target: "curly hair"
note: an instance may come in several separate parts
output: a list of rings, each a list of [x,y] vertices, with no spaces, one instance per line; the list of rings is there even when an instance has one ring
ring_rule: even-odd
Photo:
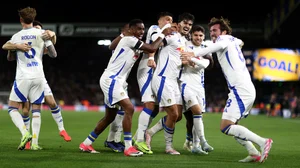
[[[230,26],[230,21],[227,19],[222,18],[224,17],[219,18],[213,17],[208,24],[209,29],[214,25],[219,24],[220,26],[220,28],[221,32],[225,31],[228,33],[226,34],[231,34],[232,32],[232,28]]]
[[[25,24],[29,24],[33,23],[33,22],[35,19],[37,13],[36,12],[35,8],[27,7],[25,8],[24,8],[18,11],[20,18],[22,18],[22,19]]]

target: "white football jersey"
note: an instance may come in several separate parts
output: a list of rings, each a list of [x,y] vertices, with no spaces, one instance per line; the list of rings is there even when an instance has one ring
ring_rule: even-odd
[[[145,42],[148,44],[152,44],[151,43],[157,39],[155,38],[154,40],[153,35],[157,34],[156,35],[161,31],[161,30],[158,25],[153,25],[151,26],[150,26],[147,32],[146,38]],[[147,53],[143,53],[143,55],[139,63],[138,70],[144,69],[144,68],[148,69],[152,69],[151,68],[147,66],[148,59],[148,55]]]
[[[240,45],[240,40],[230,35],[221,35],[217,38],[216,43],[222,43],[222,45],[226,46],[225,48],[216,52],[218,59],[219,62],[229,87],[235,86],[238,85],[253,85],[250,74],[246,66],[244,56],[239,45]]]
[[[178,33],[174,33],[174,34],[166,36],[164,41],[167,43],[163,45],[165,46],[161,48],[158,59],[156,69],[153,75],[164,76],[168,78],[178,78],[181,68],[182,65],[180,57],[180,52],[185,50],[185,41],[183,41],[180,34]]]
[[[113,79],[119,80],[123,82],[125,82],[130,73],[131,70],[137,60],[138,59],[141,52],[142,51],[138,49],[143,45],[143,42],[133,36],[124,36],[120,41],[113,53],[109,61],[108,65],[103,74]]]
[[[204,76],[205,70],[204,68],[200,68],[196,65],[193,67],[187,65],[185,66],[184,66],[180,80],[186,83],[188,83],[199,88],[199,87],[204,88]],[[197,52],[197,51],[202,49],[205,48],[205,45],[195,46],[191,41],[187,41],[186,44],[186,51],[189,52]]]
[[[27,43],[31,46],[32,46],[31,50],[27,52],[23,52],[19,50],[16,51],[17,57],[16,79],[29,79],[40,78],[44,77],[44,74],[42,60],[44,49],[46,43],[52,46],[52,42],[48,40],[45,43],[41,36],[44,31],[44,30],[33,28],[29,28],[27,29],[23,29],[12,36],[10,42],[16,44]]]

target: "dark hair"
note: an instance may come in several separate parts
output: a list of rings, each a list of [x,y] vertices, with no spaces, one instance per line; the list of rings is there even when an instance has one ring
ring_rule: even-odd
[[[36,20],[33,21],[33,26],[40,26],[43,30],[43,27],[41,23],[42,22],[40,22]]]
[[[218,18],[213,17],[208,24],[209,29],[210,28],[214,25],[219,24],[220,26],[220,28],[221,32],[226,31],[228,32],[226,33],[230,35],[232,32],[232,28],[230,26],[230,21],[227,19],[222,18],[224,17]]]
[[[205,30],[204,27],[203,27],[200,25],[194,25],[191,30],[191,33],[193,33],[197,31],[201,31],[204,35],[205,34]]]
[[[169,12],[165,12],[167,11],[163,12],[160,12],[157,17],[158,21],[161,17],[169,16],[173,17],[173,14]]]
[[[35,19],[36,15],[36,11],[35,9],[30,7],[25,7],[27,8],[24,8],[18,11],[19,16],[20,16],[25,24],[31,24]]]
[[[138,24],[142,23],[144,22],[140,19],[134,19],[129,22],[129,27],[132,27],[137,25]]]
[[[193,14],[185,12],[186,13],[181,13],[183,14],[179,15],[178,22],[179,23],[184,20],[190,20],[194,23],[195,18]]]

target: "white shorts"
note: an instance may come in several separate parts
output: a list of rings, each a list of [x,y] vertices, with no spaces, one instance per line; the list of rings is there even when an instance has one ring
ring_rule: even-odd
[[[199,104],[202,110],[202,112],[205,112],[206,105],[205,100],[205,95],[204,88],[202,88],[196,87],[186,83],[182,83],[181,86],[181,92],[183,100],[184,107],[183,110],[186,111],[191,107],[197,104]]]
[[[44,95],[47,96],[52,96],[53,94],[51,89],[46,79],[45,78],[45,82]]]
[[[27,102],[29,98],[31,104],[42,104],[44,101],[44,86],[45,88],[44,78],[37,78],[35,79],[16,79],[12,88],[10,95],[9,100],[17,102]]]
[[[229,92],[228,97],[223,113],[222,118],[223,119],[229,120],[235,123],[236,122],[243,118],[247,117],[252,107],[256,97],[256,92],[254,86],[252,87],[236,87],[230,90],[230,94]]]
[[[104,98],[104,103],[110,108],[116,108],[115,104],[119,102],[124,99],[129,98],[127,92],[127,83],[121,82],[117,80],[106,77],[102,75],[100,79],[100,85],[102,92],[103,90]]]
[[[182,105],[182,100],[181,93],[179,88],[179,84],[177,80],[178,79],[170,79],[165,77],[159,76],[153,76],[152,83],[152,89],[156,96],[160,107],[167,107],[176,104]]]
[[[151,82],[153,73],[151,72],[153,71],[152,68],[149,67],[149,68],[140,69],[137,73],[137,79],[140,91],[141,97],[141,102],[156,102],[156,100],[154,92],[152,91]]]

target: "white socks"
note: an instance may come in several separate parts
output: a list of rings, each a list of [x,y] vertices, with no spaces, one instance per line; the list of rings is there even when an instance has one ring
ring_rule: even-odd
[[[56,108],[51,108],[51,110],[52,116],[56,123],[58,127],[59,131],[65,130],[62,116],[60,107],[58,106],[54,107]]]
[[[12,120],[15,125],[19,130],[21,132],[22,136],[27,132],[27,130],[22,117],[18,110],[16,109],[9,109],[9,114]]]
[[[228,132],[228,135],[236,136],[238,138],[242,140],[248,140],[253,142],[260,146],[264,144],[265,143],[265,139],[254,133],[245,127],[240,125],[231,125]]]
[[[251,141],[248,141],[242,140],[236,137],[234,137],[237,142],[246,148],[250,156],[251,155],[259,155],[259,152],[255,147]]]
[[[145,132],[149,125],[150,120],[152,112],[152,110],[146,108],[145,107],[141,113],[140,113],[138,121],[138,125],[137,136],[136,138],[137,142],[144,142]]]
[[[41,123],[41,117],[40,110],[32,110],[32,144],[34,144],[38,145],[38,140],[40,131]]]
[[[149,135],[152,136],[163,129],[163,127],[162,123],[164,119],[164,117],[160,119],[154,126],[149,129],[148,130]]]

